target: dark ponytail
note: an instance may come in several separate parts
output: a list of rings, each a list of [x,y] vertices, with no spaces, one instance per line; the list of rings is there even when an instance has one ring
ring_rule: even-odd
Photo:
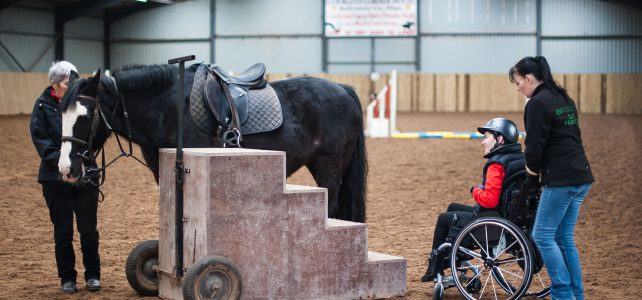
[[[541,56],[537,56],[533,57],[529,56],[523,58],[512,67],[509,71],[509,78],[512,83],[513,81],[513,75],[517,74],[521,76],[525,76],[529,74],[533,75],[538,80],[547,87],[554,90],[565,98],[568,102],[570,99],[566,90],[557,83],[554,79],[548,63],[545,57]]]

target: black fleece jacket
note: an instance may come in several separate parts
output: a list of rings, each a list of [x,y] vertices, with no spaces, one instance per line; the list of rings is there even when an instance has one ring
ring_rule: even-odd
[[[51,87],[47,87],[43,92],[40,97],[36,99],[31,117],[30,128],[32,141],[41,159],[40,167],[38,177],[38,182],[53,181],[60,181],[60,175],[58,169],[58,161],[60,156],[60,152],[62,132],[61,123],[62,123],[61,114],[58,102],[51,96]]]
[[[585,154],[582,143],[576,106],[572,99],[566,98],[542,83],[536,88],[526,106],[524,116],[524,122],[526,129],[525,149],[526,165],[528,171],[539,173],[542,186],[566,186],[587,183],[594,181],[589,163]]]

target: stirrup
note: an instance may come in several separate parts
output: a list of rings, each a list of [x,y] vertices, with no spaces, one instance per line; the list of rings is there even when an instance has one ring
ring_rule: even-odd
[[[233,128],[226,130],[222,135],[223,143],[223,147],[227,147],[229,145],[233,147],[239,147],[240,149],[240,145],[241,135],[239,130],[235,128]]]

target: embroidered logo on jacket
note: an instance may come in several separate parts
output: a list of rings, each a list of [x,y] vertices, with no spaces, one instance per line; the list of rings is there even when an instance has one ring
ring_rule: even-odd
[[[561,117],[562,114],[566,114],[564,122],[564,125],[568,126],[573,125],[577,125],[578,123],[577,112],[575,106],[565,106],[567,107],[562,107],[555,109],[554,113],[555,112],[556,116]]]

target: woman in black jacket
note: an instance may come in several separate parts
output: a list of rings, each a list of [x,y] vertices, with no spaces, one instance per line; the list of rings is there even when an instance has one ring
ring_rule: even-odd
[[[33,143],[41,159],[38,181],[42,186],[43,195],[49,210],[51,221],[54,227],[55,255],[58,272],[61,282],[63,293],[73,293],[77,291],[76,283],[75,256],[72,242],[73,238],[73,219],[75,213],[77,226],[80,236],[80,240],[87,290],[96,291],[101,288],[100,279],[99,234],[97,228],[97,209],[98,191],[93,185],[67,184],[62,181],[58,168],[62,135],[60,101],[68,89],[69,81],[78,78],[77,70],[71,63],[64,61],[53,63],[49,71],[48,76],[51,83],[36,100],[31,116],[30,129]]]
[[[524,58],[509,70],[509,78],[527,98],[524,116],[524,122],[526,131],[525,146],[526,169],[528,176],[524,189],[528,192],[537,192],[542,184],[543,188],[532,234],[533,239],[541,254],[551,280],[551,294],[553,299],[569,299],[584,300],[584,295],[579,254],[574,241],[574,230],[581,204],[588,193],[594,179],[582,143],[576,106],[565,90],[554,81],[549,65],[543,56]]]

